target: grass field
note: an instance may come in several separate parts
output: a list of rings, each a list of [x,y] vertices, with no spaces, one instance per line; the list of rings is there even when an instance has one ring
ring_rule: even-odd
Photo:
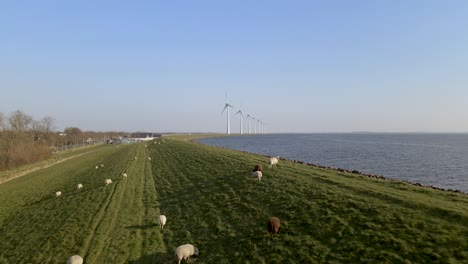
[[[38,169],[44,168],[55,164],[68,159],[88,153],[92,152],[101,147],[101,143],[97,145],[91,145],[75,148],[70,149],[56,152],[54,152],[50,158],[42,161],[31,164],[21,166],[17,168],[12,169],[5,171],[0,171],[0,184],[13,179],[19,176],[27,174]]]
[[[86,263],[175,263],[174,249],[181,244],[192,243],[201,250],[197,263],[468,263],[468,195],[434,190],[391,181],[380,180],[283,161],[274,169],[267,168],[265,157],[178,140],[166,140],[157,145],[152,142],[118,146],[102,145],[87,154],[35,172],[0,185],[0,263],[64,263],[69,256],[76,254],[83,256]],[[278,216],[282,222],[280,233],[271,240],[266,230],[266,221],[271,216]],[[264,176],[261,183],[250,178],[250,170],[256,162],[264,165]],[[158,230],[157,217],[160,213],[167,216],[167,223],[163,231]],[[113,184],[105,186],[105,178],[112,178]],[[56,199],[54,194],[58,189],[64,194]],[[75,190],[78,183],[84,184],[83,190]],[[129,174],[127,180],[120,179],[123,172]],[[94,169],[101,164],[105,166]]]

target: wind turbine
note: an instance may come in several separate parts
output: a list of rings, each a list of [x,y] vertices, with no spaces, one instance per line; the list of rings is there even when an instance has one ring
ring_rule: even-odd
[[[250,125],[250,121],[251,117],[249,113],[246,118],[248,121],[248,134],[252,133],[251,132]]]
[[[224,110],[228,110],[226,111],[227,113],[227,132],[225,133],[230,134],[230,123],[229,108],[233,108],[233,106],[226,102],[224,107],[221,113],[225,112],[224,111]]]
[[[240,133],[242,136],[243,132],[243,114],[241,110],[240,110],[234,114],[240,114]]]
[[[258,127],[258,134],[261,134],[261,120],[257,119]]]
[[[258,133],[257,132],[256,118],[254,117],[251,118],[254,120],[254,134]]]

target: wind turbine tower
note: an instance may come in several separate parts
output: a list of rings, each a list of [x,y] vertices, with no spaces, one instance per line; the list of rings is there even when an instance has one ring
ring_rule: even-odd
[[[243,132],[243,114],[241,110],[240,109],[237,113],[236,111],[236,114],[240,114],[240,133],[242,136]]]
[[[254,134],[258,133],[257,132],[257,127],[256,122],[257,124],[256,119],[255,117],[251,118],[254,120]]]
[[[227,122],[226,133],[229,134],[230,134],[230,121],[229,108],[233,108],[233,106],[226,102],[224,107],[222,113],[226,110],[227,114]]]
[[[248,134],[252,133],[251,132],[250,125],[250,121],[251,117],[249,113],[246,118],[248,121]]]

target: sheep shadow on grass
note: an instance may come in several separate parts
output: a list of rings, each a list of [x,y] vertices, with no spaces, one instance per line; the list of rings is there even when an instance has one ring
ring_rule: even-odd
[[[138,225],[134,225],[125,227],[128,229],[134,229],[145,230],[153,228],[156,228],[156,226],[159,230],[159,226],[160,225],[156,224],[148,223],[150,224]]]
[[[135,260],[127,262],[130,264],[150,264],[171,263],[176,263],[177,261],[174,252],[169,252],[167,253],[158,253],[148,254],[141,257]]]

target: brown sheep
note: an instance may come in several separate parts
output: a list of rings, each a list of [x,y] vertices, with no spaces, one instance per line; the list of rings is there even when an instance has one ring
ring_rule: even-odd
[[[267,228],[269,233],[270,233],[271,237],[271,239],[273,239],[273,235],[279,233],[279,230],[281,226],[280,221],[280,219],[276,217],[272,217],[268,220],[267,224]]]
[[[253,172],[257,171],[261,171],[262,173],[262,165],[260,164],[258,164],[254,166]]]

